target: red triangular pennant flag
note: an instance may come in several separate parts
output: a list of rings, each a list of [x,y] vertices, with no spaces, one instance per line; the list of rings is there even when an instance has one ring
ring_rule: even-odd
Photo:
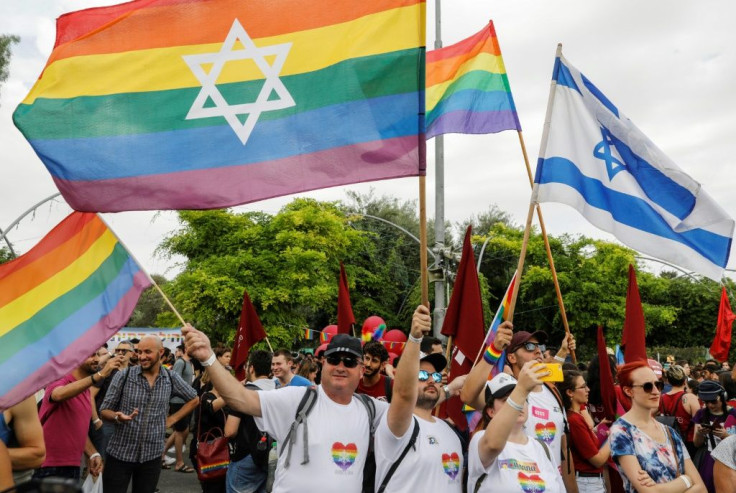
[[[485,325],[484,321],[481,295],[471,241],[472,227],[468,226],[464,240],[462,255],[451,297],[445,316],[441,332],[444,335],[453,337],[454,350],[452,354],[449,380],[469,373],[473,365],[473,360],[484,342],[485,336]],[[454,398],[447,401],[447,412],[459,429],[463,430],[467,428],[467,421],[462,409],[463,405],[459,398]]]
[[[602,404],[604,409],[605,418],[615,422],[616,416],[616,404],[615,385],[610,365],[605,341],[603,333],[603,327],[599,325],[597,337],[597,347],[599,366],[600,391]]]
[[[244,290],[243,299],[243,305],[238,328],[232,353],[231,365],[235,371],[236,378],[241,381],[245,379],[245,365],[247,362],[249,350],[253,345],[267,337],[254,307],[246,290]]]
[[[714,339],[710,349],[710,353],[712,357],[720,362],[727,361],[731,343],[732,333],[732,326],[735,316],[731,309],[725,286],[723,286],[722,290],[716,331]]]
[[[348,281],[343,263],[340,261],[340,272],[338,296],[338,306],[337,310],[338,328],[338,333],[353,335],[352,328],[355,323],[355,319],[350,300]]]
[[[645,321],[634,268],[630,263],[629,268],[629,281],[626,302],[626,311],[621,346],[624,356],[625,363],[641,360],[647,361],[645,337]]]

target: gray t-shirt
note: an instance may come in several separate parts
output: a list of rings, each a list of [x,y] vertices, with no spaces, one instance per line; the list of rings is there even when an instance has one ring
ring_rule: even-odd
[[[736,435],[732,435],[721,441],[711,453],[712,458],[719,461],[729,468],[736,470]]]
[[[192,363],[183,359],[184,358],[178,358],[173,366],[171,371],[179,375],[187,384],[191,385],[194,379],[194,369]],[[178,396],[173,396],[170,401],[171,403],[182,404],[186,402]]]

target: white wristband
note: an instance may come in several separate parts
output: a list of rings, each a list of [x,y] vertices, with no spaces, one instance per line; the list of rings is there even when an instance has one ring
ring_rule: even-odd
[[[93,419],[93,424],[95,424],[95,425],[99,422],[101,422],[101,420],[102,419],[98,418],[94,420]]]
[[[216,360],[216,356],[214,352],[213,352],[207,360],[203,361],[201,361],[202,366],[207,367],[209,367],[213,365]]]
[[[508,403],[510,407],[518,412],[522,412],[523,410],[523,406],[519,404],[512,400],[510,396],[509,396],[506,401],[507,405]]]
[[[559,356],[555,355],[553,359],[561,363],[565,363],[566,359]]]
[[[101,457],[101,454],[99,453],[95,453],[91,455],[90,454],[89,460],[91,460],[95,458],[96,457]]]
[[[682,479],[686,486],[686,490],[692,487],[692,483],[685,475],[681,475],[680,477],[679,475],[679,479]]]
[[[412,337],[414,336],[410,333],[408,337],[408,340],[415,343],[421,344],[422,340],[422,338],[420,338]]]

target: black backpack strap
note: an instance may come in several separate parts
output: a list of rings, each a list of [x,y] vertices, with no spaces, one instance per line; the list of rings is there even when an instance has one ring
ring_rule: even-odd
[[[303,423],[303,458],[302,465],[309,463],[308,444],[308,427],[306,418],[313,408],[317,398],[317,390],[313,387],[308,387],[297,408],[295,418],[282,446],[281,453],[287,448],[287,454],[284,466],[289,467],[292,448],[299,425]]]
[[[387,376],[386,376],[384,380],[384,386],[385,386],[384,390],[387,402],[391,403],[392,397],[392,383],[393,379],[391,377]]]
[[[372,450],[372,440],[375,433],[375,424],[374,424],[376,413],[375,404],[373,400],[370,396],[363,394],[357,394],[357,393],[353,395],[358,398],[362,403],[365,407],[368,414],[369,419],[370,437],[370,447]]]
[[[419,432],[419,425],[415,416],[413,419],[414,424],[411,436],[406,446],[399,457],[391,466],[376,493],[383,493],[392,476],[411,448],[416,449],[416,442]]]
[[[484,474],[481,474],[476,482],[473,492],[473,493],[477,493],[478,492],[480,488],[482,483],[486,477],[487,475],[487,473],[482,473]]]
[[[551,453],[548,446],[547,445],[543,440],[539,438],[535,438],[541,445],[543,448],[548,459],[549,460],[554,463],[554,462],[551,457]]]

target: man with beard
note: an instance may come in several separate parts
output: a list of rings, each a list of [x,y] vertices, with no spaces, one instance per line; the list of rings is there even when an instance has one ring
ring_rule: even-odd
[[[48,385],[38,414],[42,425],[47,457],[42,465],[34,474],[34,478],[59,477],[79,480],[81,460],[83,452],[89,459],[89,471],[94,476],[98,476],[102,469],[102,459],[87,435],[92,412],[91,407],[90,387],[102,381],[120,364],[120,360],[112,360],[99,372],[99,357],[96,351],[71,373]]]
[[[199,404],[195,390],[178,375],[162,368],[163,344],[158,337],[150,335],[142,338],[137,347],[139,365],[121,371],[114,377],[101,407],[101,414],[103,419],[116,425],[115,429],[108,445],[106,470],[103,476],[103,488],[106,493],[125,493],[132,478],[132,491],[139,493],[153,493],[156,488],[161,469],[161,461],[166,429],[193,410]],[[175,395],[182,397],[186,403],[180,410],[167,417],[170,398]]]
[[[376,473],[376,485],[381,484],[390,475],[385,491],[419,491],[462,492],[462,468],[463,452],[461,442],[456,434],[446,422],[431,415],[441,396],[442,371],[448,362],[441,353],[424,354],[419,351],[422,335],[431,329],[430,311],[421,305],[415,313],[415,320],[397,369],[391,406],[382,419],[375,434]],[[462,380],[456,379],[445,391],[451,393],[453,386],[462,386]]]
[[[384,368],[388,360],[389,356],[387,349],[378,341],[373,340],[366,343],[363,348],[363,353],[364,373],[358,385],[357,393],[369,395],[379,400],[391,402],[393,380],[382,374]]]

